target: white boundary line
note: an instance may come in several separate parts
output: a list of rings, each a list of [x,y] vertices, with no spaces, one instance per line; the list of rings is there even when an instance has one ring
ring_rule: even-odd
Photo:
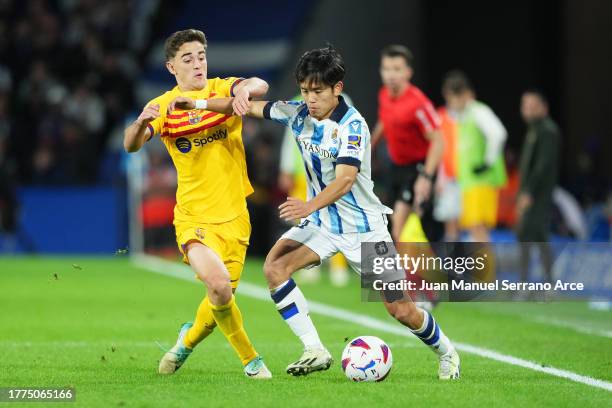
[[[460,351],[512,365],[529,369],[609,391],[612,391],[612,383],[602,380],[578,374],[573,372],[552,367],[545,367],[539,364],[526,360],[469,344],[453,342],[454,346]],[[318,302],[308,301],[310,310],[312,312],[356,324],[373,329],[406,337],[414,338],[413,334],[399,325],[393,324],[374,318]],[[141,255],[132,255],[132,261],[136,266],[167,276],[173,277],[191,282],[197,283],[190,268],[185,265],[164,260],[153,256]],[[265,288],[243,281],[239,284],[239,291],[241,295],[265,301],[270,301],[269,291]]]
[[[594,335],[599,337],[612,338],[612,330],[603,330],[578,324],[573,324],[572,322],[560,320],[561,319],[542,317],[530,317],[526,320],[557,327],[560,327],[568,329],[576,332],[581,334]]]

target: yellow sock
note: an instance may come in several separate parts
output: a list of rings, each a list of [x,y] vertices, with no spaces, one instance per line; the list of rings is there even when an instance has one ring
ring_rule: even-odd
[[[192,349],[209,335],[211,334],[216,325],[213,315],[209,298],[206,296],[202,301],[198,308],[193,326],[188,331],[183,341],[185,346]]]
[[[256,352],[244,329],[242,315],[235,301],[233,294],[230,302],[225,305],[215,305],[211,304],[212,314],[220,329],[238,355],[241,360],[243,365],[245,365],[257,356]]]
[[[337,254],[331,257],[330,260],[330,267],[332,268],[343,269],[347,269],[348,265],[348,263],[344,255],[340,253],[337,253]]]

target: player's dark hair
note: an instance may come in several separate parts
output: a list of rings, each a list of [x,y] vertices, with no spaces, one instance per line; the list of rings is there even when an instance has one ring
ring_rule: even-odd
[[[295,76],[298,84],[305,82],[311,84],[321,84],[334,87],[333,86],[344,79],[345,73],[345,68],[343,60],[340,54],[334,49],[331,44],[324,48],[314,49],[306,52],[300,57],[295,70]]]
[[[459,70],[452,70],[447,73],[443,79],[442,90],[443,94],[449,93],[455,95],[464,93],[466,91],[473,91],[472,85],[465,73]]]
[[[395,44],[391,44],[393,45],[388,45],[383,48],[381,52],[381,57],[402,57],[405,61],[408,66],[412,68],[414,63],[414,58],[412,53],[406,46]]]
[[[174,32],[165,42],[165,46],[164,47],[166,59],[168,61],[174,57],[179,49],[184,43],[196,41],[202,43],[206,50],[207,44],[205,35],[202,31],[193,29],[189,29],[185,30]]]
[[[523,93],[523,95],[528,94],[534,95],[538,97],[544,105],[548,106],[550,104],[546,95],[541,89],[537,88],[527,88]]]

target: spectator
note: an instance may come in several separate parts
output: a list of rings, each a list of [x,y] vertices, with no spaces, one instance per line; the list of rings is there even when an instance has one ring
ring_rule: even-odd
[[[458,127],[456,122],[450,115],[446,106],[438,108],[438,114],[441,120],[441,125],[440,130],[444,139],[444,152],[438,173],[438,177],[435,187],[436,197],[433,215],[436,220],[444,223],[445,229],[444,240],[448,242],[454,242],[459,241],[460,235],[458,220],[461,213],[461,194],[457,180],[457,157]]]
[[[6,96],[0,93],[0,230],[1,240],[3,248],[0,247],[0,252],[13,252],[16,248],[16,239],[17,225],[16,221],[17,215],[17,198],[16,198],[12,164],[7,155],[8,145],[8,135],[10,128],[7,115]]]
[[[104,156],[109,135],[119,126],[123,126],[124,117],[133,101],[133,79],[138,71],[131,39],[135,17],[131,16],[133,7],[139,7],[138,3],[115,0],[76,2],[72,1],[54,2],[42,0],[33,0],[26,2],[9,2],[0,6],[0,91],[9,95],[13,121],[10,131],[10,154],[15,160],[17,181],[24,183],[72,184],[95,181],[98,167]],[[84,163],[75,153],[75,148],[84,150],[84,156],[90,162]]]
[[[412,213],[419,213],[425,234],[429,241],[439,241],[443,235],[443,226],[432,218],[433,209],[431,197],[432,187],[443,152],[443,140],[439,131],[440,120],[430,100],[414,85],[410,82],[413,75],[413,55],[407,48],[401,45],[390,45],[382,49],[380,71],[383,84],[378,95],[379,106],[377,123],[372,134],[372,149],[379,141],[383,135],[386,139],[390,157],[392,162],[392,198],[394,209],[392,216],[392,238],[399,243],[404,226]]]
[[[529,268],[531,247],[537,246],[540,251],[540,258],[543,264],[546,282],[552,282],[552,255],[549,243],[549,233],[553,203],[553,190],[557,183],[558,174],[560,135],[558,127],[549,116],[547,99],[539,90],[528,90],[523,93],[521,101],[521,114],[528,127],[521,154],[519,167],[520,179],[520,189],[517,201],[517,216],[518,220],[517,235],[521,244],[521,281],[527,281]]]
[[[497,217],[499,189],[505,185],[507,179],[503,157],[503,150],[507,135],[504,127],[499,119],[487,105],[476,100],[473,88],[465,74],[459,71],[451,71],[444,78],[442,90],[447,106],[454,116],[459,126],[458,141],[458,180],[462,193],[462,212],[459,224],[470,231],[471,239],[476,242],[490,242],[489,230],[496,225]]]

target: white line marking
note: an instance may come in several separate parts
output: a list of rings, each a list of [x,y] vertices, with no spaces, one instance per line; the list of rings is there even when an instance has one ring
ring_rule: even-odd
[[[597,328],[572,323],[571,321],[565,321],[553,318],[539,317],[534,317],[532,318],[527,318],[528,321],[531,321],[552,326],[560,327],[572,330],[581,334],[594,335],[608,338],[612,338],[612,330],[601,330]]]
[[[469,344],[453,342],[454,346],[461,351],[508,364],[533,370],[605,390],[612,391],[612,383],[602,380],[578,374],[573,372],[552,367],[545,367],[533,362]],[[391,324],[375,318],[369,317],[332,306],[317,302],[309,301],[309,311],[373,329],[406,337],[414,338],[411,332],[396,324]],[[137,266],[164,275],[197,283],[190,268],[184,265],[145,255],[132,255],[132,262]],[[269,292],[266,288],[242,281],[238,289],[242,295],[261,300],[271,302]]]
[[[98,347],[109,348],[114,347],[118,349],[127,349],[135,347],[156,348],[155,343],[151,341],[131,342],[96,341],[79,341],[67,340],[65,341],[28,341],[24,342],[20,341],[0,341],[0,347],[57,347],[80,348],[91,348]]]

